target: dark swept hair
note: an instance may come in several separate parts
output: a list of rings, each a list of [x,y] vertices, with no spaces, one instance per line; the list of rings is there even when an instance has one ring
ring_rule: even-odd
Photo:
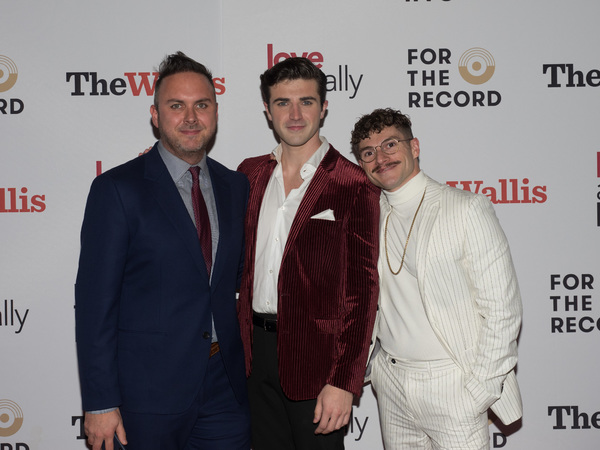
[[[199,74],[207,78],[212,88],[213,94],[215,94],[215,91],[211,71],[202,64],[190,58],[182,52],[178,50],[175,54],[167,55],[161,62],[158,69],[159,75],[155,85],[154,96],[154,102],[155,106],[158,106],[158,93],[163,80],[170,75],[187,72],[191,72]]]
[[[404,138],[412,138],[413,136],[411,127],[412,125],[410,118],[406,115],[397,110],[390,108],[376,109],[369,114],[363,116],[357,121],[351,134],[351,146],[352,152],[357,159],[359,159],[359,150],[358,145],[364,139],[369,138],[371,134],[381,132],[384,128],[391,127],[395,127],[398,131],[402,133]]]
[[[269,108],[270,98],[270,88],[276,84],[284,81],[301,79],[306,80],[316,80],[321,104],[322,107],[326,99],[326,87],[327,79],[325,74],[308,59],[303,57],[293,57],[281,61],[265,71],[260,77],[261,82],[260,86],[263,100]]]

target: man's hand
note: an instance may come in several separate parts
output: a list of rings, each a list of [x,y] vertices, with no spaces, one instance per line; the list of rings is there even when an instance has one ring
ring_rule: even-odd
[[[101,414],[95,414],[85,413],[84,429],[88,439],[88,443],[92,446],[92,450],[101,450],[103,441],[105,444],[105,450],[114,450],[113,444],[115,432],[123,445],[127,445],[126,435],[119,409]]]
[[[324,386],[317,399],[313,423],[319,423],[314,434],[328,434],[345,426],[349,421],[352,409],[353,394],[349,392],[328,384]]]
[[[149,147],[142,152],[137,155],[140,156],[141,156],[149,152],[153,147],[154,146],[151,146]]]

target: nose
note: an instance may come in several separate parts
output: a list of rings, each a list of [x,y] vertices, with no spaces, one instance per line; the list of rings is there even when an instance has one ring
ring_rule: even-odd
[[[186,108],[185,114],[184,117],[184,121],[187,123],[195,123],[197,120],[196,113],[194,109],[195,108]]]
[[[300,120],[302,116],[299,104],[291,104],[290,111],[290,119],[295,120]]]
[[[383,152],[380,146],[374,148],[375,154],[375,161],[379,164],[380,164],[388,159],[390,157],[384,152]]]

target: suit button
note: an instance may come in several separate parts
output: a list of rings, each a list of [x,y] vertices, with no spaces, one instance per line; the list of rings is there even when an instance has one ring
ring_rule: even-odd
[[[211,337],[211,333],[210,333],[206,331],[203,334],[203,338],[206,339],[212,338]]]

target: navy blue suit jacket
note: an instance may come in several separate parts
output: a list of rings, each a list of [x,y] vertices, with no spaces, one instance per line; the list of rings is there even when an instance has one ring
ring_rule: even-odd
[[[161,414],[180,413],[190,406],[201,386],[207,365],[211,343],[211,317],[212,313],[227,374],[238,401],[243,402],[246,397],[246,384],[243,353],[236,313],[236,290],[239,285],[244,249],[243,225],[248,193],[248,182],[245,176],[230,170],[211,159],[207,159],[217,207],[220,236],[210,285],[195,226],[155,145],[149,153],[98,176],[93,182],[88,199],[81,234],[81,251],[75,291],[76,303],[76,334],[83,407],[87,411],[119,406],[131,412]]]

